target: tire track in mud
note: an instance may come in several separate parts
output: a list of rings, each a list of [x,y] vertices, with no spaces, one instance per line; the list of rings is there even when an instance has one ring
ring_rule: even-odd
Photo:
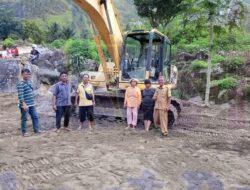
[[[53,179],[61,175],[73,174],[77,174],[82,173],[85,169],[90,169],[96,166],[95,162],[88,159],[84,159],[74,158],[64,159],[59,162],[56,162],[52,159],[51,159],[43,157],[36,159],[23,162],[18,165],[11,166],[0,168],[0,173],[7,172],[12,172],[22,180],[18,180],[17,186],[17,190],[27,189],[27,188],[31,187],[35,187],[45,182],[53,181]],[[27,178],[23,179],[22,176],[29,176],[29,178]]]
[[[246,129],[250,128],[250,121],[244,121],[232,120],[220,118],[215,118],[211,116],[187,115],[182,115],[178,119],[174,125],[173,130],[179,133],[194,135],[199,135],[211,137],[216,138],[231,139],[235,139],[244,138],[250,140],[250,135],[245,134],[237,135],[239,134],[234,134],[230,131],[234,131],[236,129]],[[110,128],[112,131],[112,126],[117,125],[126,125],[126,120],[120,119],[113,117],[96,117],[95,122],[97,128]],[[0,138],[7,137],[16,136],[20,135],[17,130],[10,132],[4,129],[0,129]],[[50,132],[55,127],[46,125],[42,127],[42,131],[43,130]],[[142,123],[140,120],[139,127],[141,129],[143,129]],[[77,129],[77,124],[76,127],[73,127],[73,131]],[[217,130],[222,128],[225,130]]]

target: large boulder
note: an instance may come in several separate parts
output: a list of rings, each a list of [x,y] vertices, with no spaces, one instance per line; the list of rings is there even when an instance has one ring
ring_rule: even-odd
[[[192,61],[196,59],[197,58],[193,55],[189,53],[183,52],[179,54],[177,58],[178,61],[187,61],[185,62],[189,61]]]
[[[25,66],[21,66],[21,70],[22,68],[26,68],[30,70],[32,74],[31,77],[31,79],[30,79],[32,82],[33,86],[35,90],[39,88],[40,88],[41,83],[40,80],[39,73],[39,69],[36,65],[28,64],[23,65]]]
[[[16,92],[16,85],[19,80],[20,72],[20,60],[16,59],[0,59],[0,92],[9,93]]]
[[[35,63],[39,68],[43,69],[56,70],[59,72],[61,72],[67,69],[66,61],[66,57],[64,53],[62,51],[56,50],[52,50],[54,51],[44,48],[43,48],[38,49],[40,53],[40,55],[38,61],[37,59]]]
[[[49,85],[52,85],[58,82],[60,73],[56,70],[43,69],[39,69],[39,78],[41,83]]]
[[[195,58],[201,60],[207,60],[209,56],[208,55],[208,54],[203,51],[198,51],[200,52],[196,53]]]

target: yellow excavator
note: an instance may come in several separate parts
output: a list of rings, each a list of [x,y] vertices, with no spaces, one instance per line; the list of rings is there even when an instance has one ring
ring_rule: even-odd
[[[167,36],[164,35],[155,29],[150,31],[142,30],[136,30],[123,33],[121,27],[119,20],[119,15],[112,1],[113,0],[74,0],[75,3],[89,15],[92,23],[94,33],[94,37],[101,63],[97,72],[87,72],[90,76],[90,80],[96,89],[95,95],[96,97],[96,101],[95,114],[98,115],[122,118],[127,117],[123,108],[124,94],[125,89],[129,86],[130,79],[135,78],[139,81],[138,85],[142,90],[144,87],[144,79],[151,79],[153,87],[157,87],[157,80],[160,76],[164,76],[167,82],[168,87],[172,89],[176,88],[178,75],[177,68],[173,65],[171,65],[171,43]],[[171,103],[171,107],[169,111],[169,125],[172,125],[181,111],[181,104],[177,99],[172,98]],[[101,47],[101,40],[105,43],[112,61],[108,61],[107,62]]]

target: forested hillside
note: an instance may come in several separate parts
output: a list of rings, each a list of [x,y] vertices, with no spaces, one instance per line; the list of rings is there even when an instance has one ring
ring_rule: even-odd
[[[16,17],[23,19],[30,19],[34,20],[43,28],[52,23],[56,22],[64,26],[69,26],[77,30],[78,33],[82,34],[83,37],[86,32],[88,32],[89,26],[88,16],[74,4],[72,0],[0,0],[0,8],[4,8],[6,10],[11,10]],[[138,18],[135,6],[133,4],[133,0],[114,0],[115,5],[119,11],[123,27],[125,28],[128,23],[138,20]]]

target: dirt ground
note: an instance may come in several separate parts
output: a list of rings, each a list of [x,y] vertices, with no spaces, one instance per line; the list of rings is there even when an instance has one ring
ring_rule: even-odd
[[[184,109],[180,118],[168,138],[162,138],[159,130],[155,129],[146,134],[142,129],[132,130],[125,130],[125,122],[102,118],[97,118],[95,130],[91,132],[86,129],[77,132],[77,119],[73,116],[71,124],[72,132],[62,131],[58,133],[53,132],[54,120],[54,115],[48,104],[49,97],[44,89],[40,92],[38,109],[40,113],[42,128],[47,132],[38,136],[34,135],[29,120],[29,127],[30,137],[20,137],[20,114],[17,107],[15,94],[0,94],[0,190],[93,190],[151,190],[155,189],[178,190],[250,190],[250,106],[245,103],[234,106],[225,105],[213,106],[209,109],[201,107],[189,102],[184,103]]]

